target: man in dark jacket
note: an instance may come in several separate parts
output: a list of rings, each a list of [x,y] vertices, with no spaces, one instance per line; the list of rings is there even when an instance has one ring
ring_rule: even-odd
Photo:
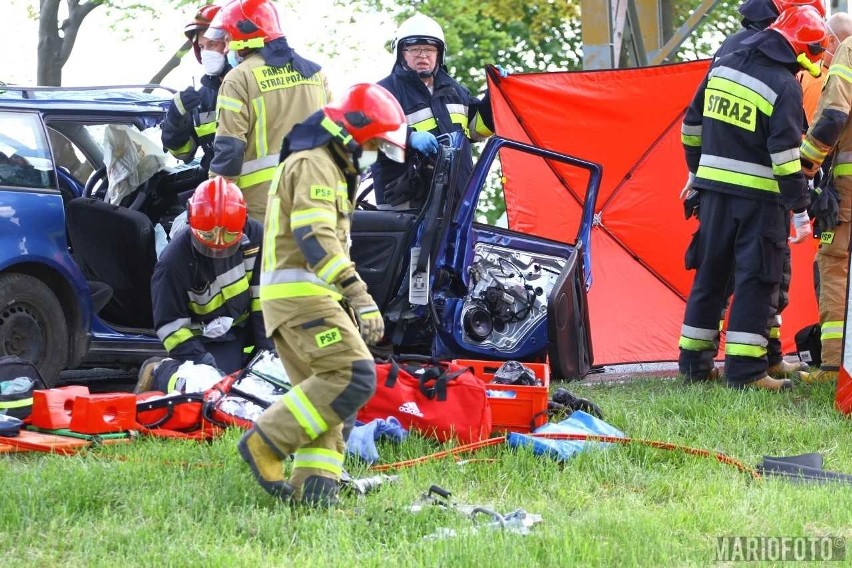
[[[752,386],[774,391],[792,387],[790,380],[776,380],[767,374],[768,319],[776,311],[791,209],[796,235],[792,242],[800,242],[810,235],[807,183],[801,171],[799,148],[803,115],[801,89],[795,77],[800,67],[819,73],[818,65],[828,40],[825,23],[818,11],[809,5],[786,9],[766,30],[745,41],[744,48],[716,61],[700,86],[685,116],[682,133],[690,179],[687,185],[699,190],[700,202],[699,229],[687,251],[687,267],[697,269],[687,305],[680,340],[679,372],[688,380],[706,380],[714,377],[713,360],[719,341],[718,317],[726,298],[728,282],[734,282],[734,297],[726,340],[725,374],[728,385],[737,388]]]
[[[203,37],[216,13],[220,10],[220,6],[206,5],[198,10],[193,21],[186,26],[184,32],[192,44],[196,59],[202,64],[205,74],[201,80],[201,87],[197,90],[192,86],[175,95],[162,126],[162,140],[164,148],[177,158],[189,162],[194,158],[199,147],[202,151],[200,179],[205,179],[213,156],[213,143],[216,127],[216,107],[219,88],[225,75],[231,68],[226,59],[226,43],[221,40],[213,40]]]
[[[391,74],[378,83],[393,94],[405,112],[409,129],[408,144],[419,156],[410,151],[404,164],[398,164],[381,155],[372,170],[377,203],[416,208],[422,204],[429,180],[418,179],[411,170],[418,159],[437,153],[439,145],[437,136],[455,131],[462,131],[468,140],[476,142],[486,139],[493,134],[493,120],[488,92],[480,101],[447,73],[443,65],[446,46],[443,30],[435,20],[418,13],[401,24],[393,45],[398,57]],[[472,171],[472,156],[470,146],[466,141],[458,165],[457,184],[465,184]],[[501,75],[505,76],[506,72],[500,69]]]
[[[187,204],[189,230],[180,231],[164,250],[155,267],[151,288],[155,329],[169,356],[165,360],[150,359],[141,366],[136,391],[155,390],[167,392],[181,390],[180,377],[176,372],[183,363],[206,364],[227,375],[242,368],[251,356],[244,351],[253,345],[255,351],[274,348],[272,341],[266,337],[259,297],[260,273],[258,263],[261,258],[263,227],[260,222],[247,218],[247,207],[238,186],[218,176],[200,184]]]

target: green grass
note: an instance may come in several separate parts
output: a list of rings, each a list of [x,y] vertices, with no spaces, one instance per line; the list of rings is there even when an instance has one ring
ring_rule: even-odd
[[[715,460],[637,446],[617,447],[584,453],[563,464],[499,446],[470,457],[495,459],[459,465],[447,459],[401,471],[400,483],[363,498],[346,497],[342,508],[333,512],[298,513],[273,501],[255,484],[234,448],[240,432],[232,431],[210,444],[144,439],[131,444],[98,448],[73,457],[27,454],[0,456],[0,537],[3,566],[488,566],[687,566],[713,563],[717,535],[815,536],[836,535],[851,537],[852,488],[836,485],[796,485],[776,479],[757,481]],[[852,473],[852,429],[848,420],[833,410],[833,386],[799,387],[792,393],[735,392],[719,386],[685,386],[670,380],[643,380],[621,385],[567,385],[576,394],[589,397],[602,406],[608,421],[633,437],[656,439],[721,451],[753,467],[764,456],[823,452],[827,469]],[[495,532],[465,533],[472,523],[453,512],[432,508],[413,515],[406,510],[434,482],[451,490],[460,502],[490,505],[504,513],[520,507],[545,518],[527,537]],[[441,449],[428,441],[413,438],[402,445],[379,445],[384,462],[405,459]],[[440,541],[423,539],[441,526],[456,529],[461,535]],[[351,460],[347,465],[354,475],[366,474],[361,464]]]

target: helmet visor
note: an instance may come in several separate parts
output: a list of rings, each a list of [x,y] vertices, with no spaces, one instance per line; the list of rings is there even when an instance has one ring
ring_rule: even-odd
[[[192,228],[193,237],[192,242],[196,249],[203,255],[213,258],[225,258],[234,254],[238,249],[240,245],[242,235],[241,231],[232,232],[220,227],[216,227],[211,230],[207,231]]]
[[[386,140],[380,139],[379,138],[378,143],[379,150],[392,160],[403,164],[405,160],[405,149]]]
[[[204,34],[205,38],[215,41],[225,41],[227,36],[226,32],[223,28],[219,28],[209,27]]]

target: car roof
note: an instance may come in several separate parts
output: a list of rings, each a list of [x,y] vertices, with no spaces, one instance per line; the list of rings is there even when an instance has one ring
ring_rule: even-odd
[[[123,85],[72,87],[34,87],[11,85],[0,85],[0,108],[8,108],[61,112],[112,111],[126,113],[161,113],[174,96],[175,90],[158,85],[146,84],[143,85]]]

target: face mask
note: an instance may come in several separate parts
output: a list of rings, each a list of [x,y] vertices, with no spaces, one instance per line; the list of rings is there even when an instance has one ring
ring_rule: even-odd
[[[225,66],[226,59],[224,54],[218,52],[206,50],[201,50],[201,59],[204,70],[207,75],[215,76],[221,73]]]
[[[231,67],[236,67],[243,59],[234,51],[228,51],[227,56],[227,60]]]
[[[377,161],[378,157],[378,150],[367,151],[369,150],[362,150],[361,156],[358,159],[358,165],[361,172],[364,172],[368,169]]]

